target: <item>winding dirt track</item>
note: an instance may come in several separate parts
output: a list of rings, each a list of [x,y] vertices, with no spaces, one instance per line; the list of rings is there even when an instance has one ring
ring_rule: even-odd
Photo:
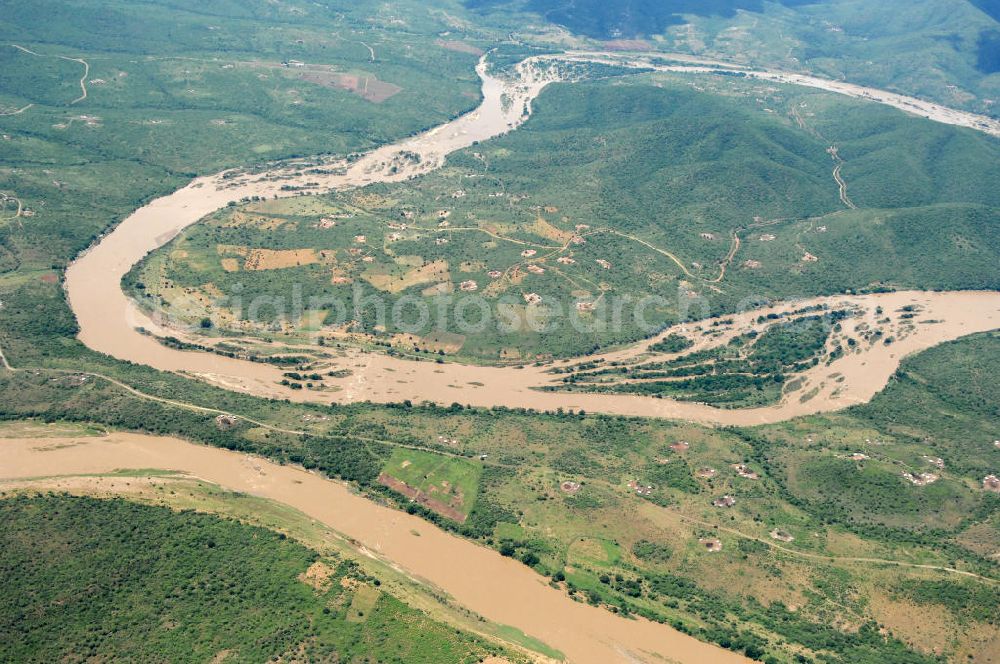
[[[722,424],[753,424],[780,421],[806,414],[835,410],[871,399],[886,383],[904,356],[971,333],[1000,328],[1000,293],[901,293],[860,297],[841,296],[810,302],[847,303],[868,309],[868,319],[874,323],[874,309],[920,304],[926,315],[916,332],[891,347],[878,345],[813,371],[806,386],[818,394],[805,402],[791,397],[778,406],[748,410],[722,410],[701,404],[625,395],[537,392],[554,381],[542,368],[480,367],[455,364],[438,365],[354,351],[341,363],[353,375],[329,381],[336,393],[281,388],[281,369],[206,353],[172,350],[136,330],[141,328],[161,336],[184,336],[141,312],[121,290],[121,278],[148,253],[166,244],[185,228],[234,200],[255,196],[268,197],[298,195],[284,187],[314,182],[314,192],[350,189],[378,182],[399,182],[437,169],[450,153],[518,128],[530,115],[532,102],[556,77],[545,65],[554,61],[608,62],[673,72],[735,71],[731,66],[697,61],[680,65],[659,65],[638,57],[572,53],[532,58],[518,65],[513,79],[503,80],[489,74],[484,60],[477,69],[483,81],[483,102],[477,110],[423,134],[370,152],[352,163],[333,163],[343,170],[320,175],[285,165],[263,174],[232,173],[199,178],[187,186],[138,210],[68,267],[65,283],[69,299],[80,325],[80,339],[91,348],[117,358],[195,376],[232,390],[297,401],[326,402],[430,400],[445,404],[456,402],[487,407],[496,405],[544,409],[565,408],[627,415],[667,417]],[[1000,135],[1000,122],[889,93],[800,75],[761,71],[744,73],[761,79],[805,85],[872,100],[928,116],[932,119]],[[600,356],[605,359],[628,359],[644,352],[646,343]],[[419,155],[417,164],[398,169],[401,155]],[[763,312],[757,311],[736,317],[744,327]],[[843,374],[842,385],[824,380],[823,372]]]
[[[458,603],[496,623],[513,626],[564,653],[568,661],[577,664],[605,664],[616,662],[748,663],[743,656],[700,641],[666,626],[640,619],[628,620],[601,608],[574,601],[528,567],[471,542],[445,532],[413,515],[378,505],[351,491],[347,485],[295,468],[225,450],[195,445],[178,439],[116,433],[104,438],[0,440],[0,487],[23,485],[24,479],[65,475],[93,475],[119,470],[163,469],[184,472],[225,488],[277,501],[300,511],[358,542],[362,552],[378,556],[405,570],[410,575],[443,590]]]
[[[856,209],[857,207],[851,200],[848,195],[848,189],[846,181],[842,178],[842,169],[845,164],[844,160],[840,157],[838,148],[835,146],[831,146],[828,151],[835,163],[833,174],[834,179],[838,186],[839,192],[839,197],[842,203],[849,209]]]
[[[0,211],[5,211],[7,202],[12,202],[16,203],[16,209],[12,217],[0,218],[0,222],[13,221],[17,221],[20,226],[21,224],[20,219],[24,212],[23,202],[17,197],[3,193],[0,193]]]
[[[554,409],[558,407],[634,415],[672,417],[727,424],[754,424],[836,409],[868,399],[883,387],[903,356],[966,334],[1000,327],[1000,293],[897,293],[873,296],[831,298],[827,302],[859,305],[867,311],[861,321],[873,320],[877,305],[890,312],[909,304],[920,304],[922,325],[891,347],[879,345],[807,377],[819,395],[806,402],[792,399],[774,408],[727,412],[701,405],[627,396],[538,392],[533,389],[552,380],[541,368],[488,368],[409,361],[355,351],[342,362],[354,374],[338,381],[335,394],[286,391],[277,384],[282,370],[204,353],[172,351],[134,328],[170,333],[133,307],[120,288],[120,280],[136,262],[209,213],[245,196],[291,196],[281,186],[320,180],[320,191],[405,180],[438,167],[449,153],[516,128],[530,113],[530,103],[552,79],[536,70],[537,59],[518,67],[519,79],[512,83],[490,77],[482,64],[484,102],[478,110],[430,132],[375,151],[345,167],[346,174],[321,176],[280,169],[262,176],[205,177],[138,210],[68,269],[65,286],[81,327],[80,339],[94,350],[164,370],[188,373],[234,390],[304,401],[399,401],[403,399]],[[219,449],[197,446],[176,439],[119,434],[73,446],[58,446],[58,441],[0,440],[0,479],[76,473],[93,474],[124,468],[159,468],[183,471],[225,487],[282,502],[359,541],[363,547],[451,594],[457,602],[493,621],[514,626],[564,652],[571,662],[662,661],[699,662],[743,662],[744,658],[643,620],[627,620],[598,608],[574,602],[523,565],[444,532],[418,518],[380,506],[350,492],[347,486],[301,470]],[[1000,135],[1000,124],[887,93],[793,74],[752,72],[758,78],[815,87],[871,99],[946,122]],[[666,71],[707,72],[731,69],[717,64],[695,63],[661,68]],[[419,165],[395,172],[392,159],[405,150],[421,156]],[[645,344],[603,355],[608,361],[633,358],[644,352]],[[837,372],[848,378],[842,385],[826,385],[824,372]],[[736,316],[736,327],[751,325],[760,310]],[[560,58],[598,58],[577,54]],[[774,308],[789,309],[809,303]]]
[[[0,113],[0,117],[5,117],[17,115],[21,114],[32,108],[35,104],[29,104],[17,110]]]
[[[680,520],[705,528],[727,533],[740,539],[757,542],[771,549],[793,557],[824,562],[851,563],[879,566],[889,566],[923,570],[928,570],[970,578],[992,585],[996,585],[1000,582],[996,579],[965,570],[961,570],[951,567],[927,564],[922,564],[890,559],[848,556],[834,556],[819,554],[796,550],[779,544],[773,541],[744,533],[738,530],[713,523],[696,519],[686,516],[681,516]]]
[[[84,66],[84,72],[79,82],[81,90],[81,96],[70,102],[71,106],[88,99],[88,91],[86,85],[87,78],[89,77],[90,67],[89,63],[85,59],[58,55],[48,55],[40,54],[17,44],[11,44],[12,47],[32,56],[41,57],[53,57],[67,61],[79,63]],[[33,103],[29,105],[13,114],[20,113],[32,107]]]

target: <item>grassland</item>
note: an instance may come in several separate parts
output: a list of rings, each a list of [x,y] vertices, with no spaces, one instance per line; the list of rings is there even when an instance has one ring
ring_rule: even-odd
[[[998,336],[981,335],[927,352],[906,362],[890,388],[871,404],[838,416],[814,417],[757,429],[713,430],[687,424],[622,418],[410,406],[305,407],[263,402],[202,387],[206,398],[216,394],[230,410],[251,412],[259,423],[220,427],[213,416],[140,400],[101,380],[82,384],[71,376],[19,374],[4,381],[5,416],[94,421],[163,433],[180,433],[233,449],[251,450],[358,482],[361,487],[532,566],[579,599],[668,621],[703,638],[787,661],[798,651],[817,661],[918,661],[934,652],[982,655],[995,646],[996,630],[963,599],[994,592],[995,584],[937,568],[995,577],[997,496],[981,489],[982,477],[996,470],[992,433],[1000,423],[991,384],[976,377],[992,373]],[[391,469],[426,490],[444,480],[475,492],[475,504],[464,523],[388,490],[378,479]],[[904,473],[938,475],[930,484],[916,485]],[[885,641],[876,629],[885,624],[899,641]],[[736,498],[731,508],[712,506],[725,495]],[[713,553],[705,547],[717,540],[723,549]]]
[[[379,482],[439,515],[464,523],[473,509],[481,478],[483,467],[464,458],[449,457],[413,449],[397,448],[389,457],[379,477]]]
[[[260,28],[293,4],[227,6],[228,19],[175,3],[106,4],[100,12],[89,5],[7,3],[3,35],[39,53],[85,58],[106,87],[119,67],[129,89],[103,101],[100,83],[78,104],[80,63],[4,50],[2,110],[32,108],[0,119],[0,192],[19,200],[31,216],[0,212],[0,349],[19,372],[0,371],[0,414],[17,430],[73,426],[94,433],[107,426],[180,435],[225,448],[262,454],[340,478],[530,564],[582,600],[666,620],[707,639],[778,661],[917,662],[938,657],[986,657],[997,649],[997,626],[979,609],[997,605],[992,584],[935,567],[995,577],[999,527],[995,495],[982,489],[983,475],[996,472],[998,339],[988,334],[949,345],[908,360],[883,396],[845,414],[753,430],[719,431],[679,423],[518,411],[396,406],[307,407],[253,398],[91,353],[75,339],[76,327],[58,282],[67,261],[141,202],[177,187],[193,174],[297,153],[365,147],[371,136],[335,133],[337,106],[301,113],[254,105],[263,91],[299,89],[360,106],[393,137],[473,105],[473,54],[431,47],[441,29],[460,31],[441,13],[420,13],[419,39],[383,22],[373,27],[341,7],[344,17],[281,15],[289,32],[344,30],[342,58],[300,57],[312,39]],[[465,199],[449,199],[452,226],[486,202],[494,220],[533,230],[523,239],[542,242],[580,204],[586,214],[639,231],[670,220],[649,242],[706,267],[694,286],[714,277],[731,244],[727,233],[763,209],[765,221],[792,216],[759,232],[751,258],[763,264],[721,287],[720,309],[758,277],[778,295],[884,286],[996,287],[995,144],[973,135],[813,93],[769,92],[753,111],[759,91],[732,81],[696,81],[705,90],[750,95],[707,101],[673,79],[644,80],[635,93],[607,84],[552,89],[529,130],[456,157],[434,186],[447,195],[466,187]],[[199,58],[235,42],[234,61],[345,63],[396,84],[388,54],[394,40],[413,38],[409,53],[437,53],[423,75],[463,84],[400,86],[421,96],[395,114],[406,90],[380,103],[266,70],[266,83],[240,68],[162,66],[158,52]],[[461,524],[391,493],[377,481],[393,457],[413,450],[440,456],[443,467],[475,468],[480,473],[469,517]],[[358,224],[401,223],[400,211],[422,207],[436,228],[434,191],[417,187],[375,192],[390,202],[321,200],[314,211],[264,209],[267,217],[291,216],[303,234],[322,215],[352,213]],[[767,166],[790,160],[777,182],[750,179],[749,190],[726,191],[738,204],[711,197],[712,208],[697,205],[729,172],[689,161],[677,172],[668,169],[688,152]],[[490,196],[498,182],[471,187],[484,165],[470,153],[490,149],[491,173],[528,173],[503,185],[536,195],[515,209]],[[636,284],[677,287],[679,267],[667,258],[616,240],[600,246],[603,252],[645,260],[667,280]],[[842,172],[857,210],[842,209],[827,148],[835,141],[845,162]],[[190,18],[191,28],[162,36],[144,21],[144,12],[158,25],[176,22],[175,10]],[[291,580],[292,612],[311,612],[318,602]],[[702,125],[656,126],[675,106]],[[602,136],[613,145],[647,144],[665,156],[603,149]],[[201,106],[185,99],[189,75],[203,93],[222,90]],[[606,192],[593,186],[582,206],[575,191],[596,176],[612,178]],[[534,352],[567,353],[573,345],[525,339]],[[210,121],[248,115],[237,138]],[[644,178],[631,153],[664,170],[662,180]],[[526,157],[555,138],[565,147],[539,162]],[[637,290],[630,275],[600,268],[622,291]],[[143,642],[115,643],[88,634],[82,643],[141,649]],[[918,487],[902,473],[937,473],[938,481]],[[98,28],[111,10],[123,43]],[[278,544],[293,561],[306,561],[310,553]],[[802,265],[797,242],[821,259]],[[354,36],[370,44],[376,32],[376,64]],[[469,261],[480,260],[483,238],[469,246]],[[220,410],[237,415],[234,427],[217,422]],[[48,585],[42,569],[38,587],[50,594],[65,586]],[[426,248],[444,254],[466,239]],[[711,505],[728,494],[737,500],[730,509]],[[236,273],[276,277],[286,269]],[[844,477],[846,491],[833,491],[833,476]],[[162,114],[174,124],[142,126]],[[718,539],[723,550],[711,553],[703,542]],[[685,206],[676,223],[663,211]],[[91,127],[79,115],[101,117]],[[25,527],[49,528],[40,518]],[[127,50],[148,43],[149,53]]]
[[[515,6],[526,13],[520,28],[523,39],[540,44],[631,50],[659,50],[691,54],[792,71],[805,71],[900,92],[995,116],[1000,80],[997,75],[997,45],[1000,41],[1000,11],[992,0],[893,0],[876,6],[845,0],[761,2],[757,0],[673,0],[651,3],[616,0],[609,2],[582,0],[569,5],[553,0],[468,0],[467,4],[492,17]]]
[[[189,661],[263,661],[273,657],[352,660],[359,657],[385,661],[430,662],[475,662],[497,650],[481,640],[431,620],[380,589],[381,583],[351,562],[332,555],[322,556],[276,532],[202,514],[113,500],[18,494],[0,500],[5,529],[0,537],[4,602],[0,620],[2,658],[20,661],[82,660],[90,658]]]
[[[476,105],[480,86],[473,69],[477,56],[436,45],[437,33],[449,30],[447,15],[424,10],[424,5],[398,4],[396,16],[383,16],[365,4],[323,8],[307,3],[228,3],[213,10],[191,3],[134,3],[43,2],[29,4],[5,2],[0,51],[0,192],[20,202],[24,212],[16,219],[4,211],[0,229],[0,262],[5,288],[45,277],[141,202],[175,189],[193,175],[295,156],[363,150],[437,124]],[[374,101],[317,76],[353,76],[394,85],[400,90],[388,99]],[[79,99],[84,65],[74,59],[86,62],[86,99]],[[374,60],[364,43],[376,49]],[[27,109],[7,115],[6,109]]]
[[[536,115],[521,130],[454,155],[444,169],[413,182],[303,200],[257,202],[214,215],[153,255],[127,278],[135,296],[149,307],[166,307],[182,323],[213,316],[218,331],[299,341],[321,337],[439,353],[477,362],[525,361],[581,354],[602,346],[631,342],[678,320],[727,313],[751,301],[892,288],[997,288],[996,238],[998,142],[986,136],[937,125],[876,106],[797,89],[737,81],[640,75],[599,82],[555,86],[540,97]],[[252,258],[261,248],[301,257],[262,270]],[[296,320],[287,309],[292,300],[335,302]],[[414,298],[447,315],[422,318],[406,301]],[[286,305],[238,309],[231,303],[258,297]],[[843,199],[836,177],[846,183]]]

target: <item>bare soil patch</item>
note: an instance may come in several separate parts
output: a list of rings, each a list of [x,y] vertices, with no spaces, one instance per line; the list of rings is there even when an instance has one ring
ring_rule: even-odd
[[[433,352],[441,351],[447,354],[453,354],[459,352],[464,344],[466,337],[460,334],[444,332],[436,332],[425,336],[421,336],[410,334],[398,334],[393,336],[391,343],[396,346],[407,346]]]
[[[301,80],[328,88],[347,91],[375,104],[380,104],[394,96],[404,89],[400,86],[379,80],[376,76],[369,74],[354,74],[318,71],[304,71],[297,77]]]
[[[379,483],[409,498],[415,502],[440,515],[460,523],[464,523],[468,517],[457,509],[439,500],[432,498],[423,492],[383,472],[378,479]]]
[[[570,241],[574,236],[573,232],[562,230],[552,224],[544,218],[539,215],[530,231],[543,238],[565,243]]]
[[[456,40],[444,40],[440,39],[435,42],[435,44],[447,50],[475,55],[479,56],[483,55],[484,51],[475,46]]]
[[[454,285],[450,282],[442,282],[429,287],[421,291],[421,294],[425,297],[431,297],[450,294],[454,291]]]
[[[377,589],[371,586],[362,584],[357,586],[354,592],[351,605],[346,616],[348,622],[361,623],[366,621],[369,614],[374,608],[381,596],[381,592]]]
[[[459,269],[461,273],[477,273],[486,269],[487,265],[483,261],[477,260],[472,261],[465,261],[459,264]]]
[[[251,249],[246,259],[244,269],[251,271],[275,270],[303,266],[318,263],[318,258],[314,249],[277,250],[263,249]]]
[[[435,332],[420,338],[420,348],[436,352],[441,351],[450,354],[454,354],[460,351],[465,342],[466,337],[460,334],[447,332]]]
[[[444,260],[438,260],[413,269],[401,275],[385,271],[375,270],[368,271],[361,276],[374,287],[385,292],[398,293],[414,286],[431,283],[450,282],[449,263]]]
[[[277,217],[259,214],[252,214],[242,211],[236,211],[231,216],[222,226],[230,229],[245,226],[249,226],[265,230],[274,230],[279,228],[288,223],[288,220]]]
[[[336,571],[321,561],[317,561],[310,566],[306,571],[299,575],[299,580],[308,585],[321,592],[327,590],[331,584],[330,579]]]

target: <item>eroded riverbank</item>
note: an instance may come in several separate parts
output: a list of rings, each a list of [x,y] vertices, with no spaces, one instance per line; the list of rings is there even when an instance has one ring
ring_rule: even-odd
[[[28,478],[67,475],[94,475],[120,470],[164,469],[183,472],[225,488],[273,500],[296,509],[358,542],[360,547],[404,569],[409,574],[444,590],[457,602],[491,621],[516,627],[565,654],[569,662],[601,664],[612,662],[748,662],[746,658],[650,621],[627,619],[600,608],[574,601],[529,568],[491,550],[449,534],[414,516],[376,504],[352,492],[346,485],[294,467],[278,465],[264,459],[193,444],[178,439],[118,433],[102,438],[0,439],[0,487]]]
[[[884,386],[904,356],[965,335],[1000,327],[1000,293],[901,293],[827,298],[821,302],[833,306],[846,301],[865,310],[869,320],[877,309],[919,304],[923,314],[915,331],[890,347],[875,345],[814,370],[804,378],[810,397],[789,396],[776,406],[744,410],[724,410],[701,404],[625,395],[540,392],[536,389],[554,383],[542,367],[498,368],[419,362],[352,350],[337,362],[349,375],[328,381],[327,391],[294,390],[281,386],[282,370],[275,367],[207,353],[172,349],[139,332],[139,328],[163,336],[182,336],[145,315],[122,291],[121,279],[140,259],[210,213],[243,198],[299,195],[301,186],[314,193],[362,187],[377,182],[398,182],[439,168],[448,154],[516,128],[530,116],[531,103],[556,76],[542,61],[613,62],[632,67],[649,67],[650,61],[641,57],[575,53],[531,59],[520,64],[511,79],[496,78],[482,62],[478,70],[483,82],[483,102],[476,111],[418,136],[378,149],[357,159],[327,164],[323,173],[297,171],[285,165],[261,174],[231,173],[205,177],[138,210],[69,267],[66,274],[66,291],[80,325],[80,338],[88,347],[120,359],[192,375],[230,389],[265,396],[320,403],[364,401],[396,402],[405,400],[548,409],[560,408],[627,415],[678,418],[713,424],[754,424],[779,421],[806,414],[835,410],[868,400]],[[748,76],[810,86],[890,105],[941,121],[1000,135],[1000,123],[899,95],[801,75],[777,72],[738,70]],[[675,72],[735,71],[731,66],[701,61],[674,65],[654,64],[654,68]],[[609,361],[625,359],[645,351],[645,342],[630,349],[598,356]],[[745,324],[768,310],[739,315],[738,324]]]

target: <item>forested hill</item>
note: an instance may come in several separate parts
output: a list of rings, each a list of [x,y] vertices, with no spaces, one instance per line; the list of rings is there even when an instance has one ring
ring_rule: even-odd
[[[636,37],[662,33],[668,26],[685,23],[683,15],[713,16],[732,17],[739,10],[763,12],[764,0],[570,0],[528,0],[523,8],[544,16],[547,20],[565,26],[573,32],[596,38]],[[510,4],[508,0],[466,0],[469,8],[482,8]],[[782,5],[791,6],[820,3],[826,0],[778,0]]]
[[[466,7],[492,19],[521,11],[533,14],[537,21],[523,23],[523,38],[544,40],[548,29],[556,25],[581,38],[608,42],[604,47],[664,50],[733,60],[755,66],[810,72],[829,78],[844,79],[932,100],[946,105],[987,115],[995,115],[1000,107],[1000,0],[890,0],[862,4],[851,0],[539,0],[464,0]]]

